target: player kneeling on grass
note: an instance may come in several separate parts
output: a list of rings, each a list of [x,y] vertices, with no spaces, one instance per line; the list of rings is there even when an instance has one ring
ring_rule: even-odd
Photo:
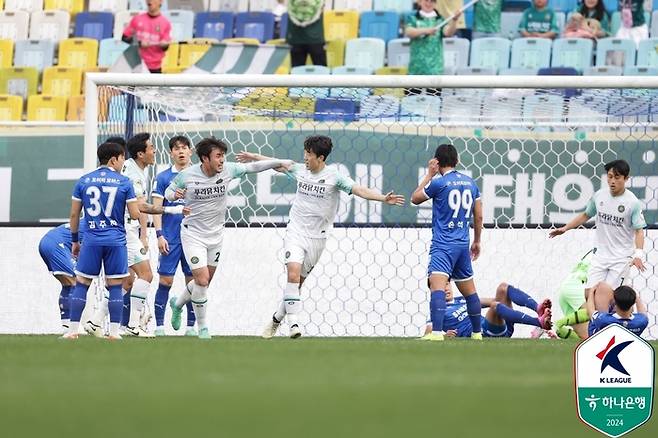
[[[369,200],[379,201],[391,205],[404,205],[404,197],[396,194],[392,191],[385,194],[367,187],[358,185],[348,176],[340,174],[334,166],[327,166],[326,161],[333,148],[332,139],[325,136],[310,136],[304,140],[304,164],[293,164],[289,170],[277,168],[276,171],[285,171],[288,176],[297,182],[296,194],[290,211],[284,246],[287,272],[287,282],[282,301],[264,331],[262,337],[267,338],[273,337],[285,316],[290,327],[289,336],[294,339],[302,335],[298,317],[301,307],[301,287],[320,257],[325,247],[327,238],[335,218],[341,191]],[[271,159],[255,153],[243,152],[238,155],[238,161],[249,162]]]
[[[534,326],[547,330],[551,328],[551,302],[548,298],[538,304],[532,297],[523,291],[506,283],[501,283],[497,288],[495,298],[480,298],[482,308],[489,308],[484,316],[480,315],[483,337],[512,337],[516,323]],[[446,311],[442,329],[447,337],[470,337],[474,329],[468,316],[466,299],[460,297],[454,298],[451,285],[448,281],[446,288]],[[532,316],[524,312],[513,310],[513,303],[536,312],[537,316]],[[432,324],[430,320],[426,327],[425,335],[432,332]]]

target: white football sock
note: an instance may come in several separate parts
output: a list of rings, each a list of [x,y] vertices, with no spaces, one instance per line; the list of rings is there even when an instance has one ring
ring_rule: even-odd
[[[192,290],[192,296],[191,298],[196,317],[196,320],[199,331],[200,330],[207,327],[206,317],[207,307],[207,287],[203,287],[196,284],[194,284],[194,288]]]
[[[186,286],[182,292],[178,296],[176,302],[176,307],[182,309],[192,298],[192,291],[194,290],[195,284],[194,280],[191,280]]]
[[[119,334],[119,328],[120,324],[118,323],[112,323],[112,321],[109,325],[109,335],[113,337],[117,337]]]
[[[285,304],[283,300],[279,303],[279,305],[273,316],[279,322],[281,322],[286,315],[286,313]]]
[[[288,322],[290,326],[298,324],[298,320],[297,315],[301,309],[300,291],[298,284],[294,283],[287,283],[284,294],[283,300]]]
[[[94,325],[98,326],[102,326],[105,322],[105,318],[109,315],[109,292],[106,290],[104,290],[102,300],[98,308],[97,308],[91,321]]]
[[[138,326],[140,321],[140,317],[144,307],[150,288],[150,284],[143,279],[137,278],[134,282],[131,292],[130,305],[131,303],[130,317],[128,326],[133,328]]]

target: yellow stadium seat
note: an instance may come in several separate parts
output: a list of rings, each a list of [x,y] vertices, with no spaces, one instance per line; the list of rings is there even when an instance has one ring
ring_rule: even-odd
[[[234,43],[249,44],[253,44],[257,45],[260,44],[259,40],[254,38],[229,38],[221,41],[223,43]]]
[[[65,121],[66,115],[67,98],[61,96],[39,95],[33,95],[28,98],[27,121]]]
[[[4,8],[4,0],[0,0],[0,10],[3,10]]]
[[[376,70],[375,73],[377,75],[407,75],[408,70],[407,67],[401,67],[391,66],[389,67],[382,67]]]
[[[97,67],[98,51],[98,40],[87,38],[70,38],[60,41],[59,46],[59,61],[58,66],[63,67],[76,67],[85,70]]]
[[[44,70],[42,88],[45,95],[69,97],[76,96],[81,94],[82,75],[82,71],[80,68],[70,67],[49,67]]]
[[[341,11],[329,10],[324,12],[323,17],[323,22],[325,38],[326,41],[335,40],[346,40],[356,38],[358,37],[359,17],[359,13],[354,10],[347,10]]]
[[[64,10],[68,12],[73,16],[80,12],[84,11],[84,0],[44,0],[44,10]]]
[[[0,121],[21,121],[23,109],[23,101],[22,97],[13,95],[0,95]]]
[[[37,69],[32,67],[26,67],[24,68],[0,68],[0,94],[9,94],[21,96],[24,98],[37,93],[37,88],[39,75]]]
[[[266,44],[273,45],[285,45],[287,44],[285,39],[283,38],[279,38],[277,39],[273,39],[266,41]]]
[[[84,121],[84,108],[85,96],[71,96],[68,101],[68,106],[66,120],[69,121]]]
[[[6,39],[0,39],[0,68],[8,68],[12,67],[13,63],[13,59],[14,43],[12,40]]]
[[[171,67],[163,67],[162,69],[162,73],[167,74],[177,74],[181,73],[187,69],[187,67],[178,66],[175,66]]]
[[[177,43],[171,43],[166,51],[165,56],[162,62],[162,70],[174,68],[178,67],[178,62],[180,50],[180,45]]]
[[[380,75],[407,75],[407,67],[397,67],[393,66],[391,67],[382,67],[376,70],[375,74]],[[373,88],[373,95],[384,95],[395,96],[400,98],[404,97],[404,89],[400,88]]]
[[[327,66],[331,68],[345,65],[344,64],[346,40],[328,40],[325,45],[326,54],[327,58]]]
[[[214,39],[197,38],[197,39],[188,40],[185,44],[180,44],[180,49],[178,65],[181,67],[187,68],[195,64],[210,48],[212,44],[218,43],[218,41]]]

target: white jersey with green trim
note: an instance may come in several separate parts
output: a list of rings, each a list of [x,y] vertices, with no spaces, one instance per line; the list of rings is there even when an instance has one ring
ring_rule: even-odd
[[[607,187],[596,192],[588,203],[585,212],[587,216],[595,218],[596,228],[596,251],[595,258],[602,262],[611,263],[622,261],[632,256],[635,248],[634,243],[635,230],[645,228],[647,225],[643,215],[640,202],[634,194],[627,189],[619,196],[613,196]]]
[[[350,194],[355,183],[350,177],[340,174],[335,166],[327,166],[319,172],[313,173],[302,164],[294,164],[290,171],[286,172],[288,176],[296,180],[297,184],[297,190],[290,212],[287,230],[295,232],[301,235],[313,238],[326,238],[328,233],[332,226],[336,215],[341,191]]]
[[[129,178],[132,183],[136,198],[147,198],[147,179],[144,171],[132,158],[125,161],[123,168],[121,173]],[[127,232],[135,232],[139,227],[139,220],[131,220],[127,210],[126,209],[125,220],[125,227]]]
[[[186,189],[185,206],[191,209],[191,213],[183,219],[182,224],[189,230],[201,235],[217,234],[223,229],[226,218],[228,187],[232,180],[241,177],[247,172],[244,164],[225,162],[222,171],[209,178],[203,171],[200,164],[193,165],[179,172],[167,189],[168,193],[177,189]],[[165,197],[169,198],[166,192]]]

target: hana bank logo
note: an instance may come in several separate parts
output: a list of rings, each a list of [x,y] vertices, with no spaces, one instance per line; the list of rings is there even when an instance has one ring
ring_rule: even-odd
[[[602,361],[600,370],[601,374],[609,367],[628,377],[624,378],[614,377],[612,378],[600,377],[600,383],[631,383],[631,376],[622,363],[619,356],[628,346],[634,342],[633,340],[625,341],[615,345],[616,341],[615,336],[612,336],[605,348],[596,355],[597,358]]]

